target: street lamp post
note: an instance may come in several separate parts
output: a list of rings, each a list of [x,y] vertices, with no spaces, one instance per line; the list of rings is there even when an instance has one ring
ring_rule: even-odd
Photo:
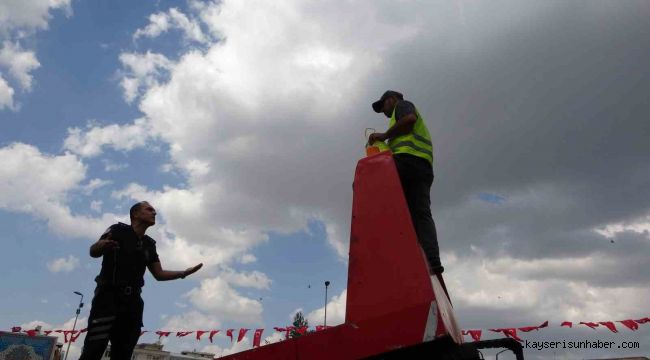
[[[71,337],[74,336],[74,333],[76,325],[77,320],[80,313],[80,311],[83,306],[83,294],[77,291],[74,291],[74,293],[82,297],[81,298],[81,299],[78,307],[76,311],[76,315],[72,330]],[[65,355],[65,359],[63,360],[67,360],[68,355],[70,347],[72,341],[69,341]]]
[[[326,328],[327,310],[327,293],[328,287],[330,284],[330,282],[329,281],[325,281],[325,296],[324,321],[324,327]]]

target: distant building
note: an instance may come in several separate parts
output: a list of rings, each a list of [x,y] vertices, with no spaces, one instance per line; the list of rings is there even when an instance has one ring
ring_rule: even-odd
[[[210,353],[187,351],[183,351],[179,354],[163,350],[163,345],[159,343],[154,343],[150,344],[145,343],[141,344],[137,344],[134,350],[131,360],[182,360],[193,359],[198,360],[213,359],[215,355]],[[106,350],[101,360],[110,360],[110,344]]]

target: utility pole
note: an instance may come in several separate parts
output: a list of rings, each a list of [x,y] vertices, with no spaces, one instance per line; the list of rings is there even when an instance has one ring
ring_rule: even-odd
[[[324,327],[326,327],[327,313],[327,294],[328,286],[330,285],[330,281],[325,281],[325,304],[324,323]]]
[[[80,311],[83,306],[83,294],[77,291],[74,291],[74,293],[81,296],[81,299],[78,307],[76,311],[76,315],[72,330],[71,336],[74,336],[74,332],[76,325],[77,320],[80,313]],[[65,359],[63,360],[67,360],[68,355],[70,347],[72,341],[69,341],[68,344],[67,349],[65,353]]]

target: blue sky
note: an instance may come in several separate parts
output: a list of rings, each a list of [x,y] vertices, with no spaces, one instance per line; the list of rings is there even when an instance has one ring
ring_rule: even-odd
[[[648,186],[648,75],[647,7],[631,2],[614,6],[607,2],[439,2],[360,1],[356,3],[288,1],[139,1],[24,0],[0,4],[0,220],[6,249],[0,253],[6,295],[0,299],[2,326],[70,327],[78,300],[73,290],[86,294],[81,326],[87,316],[100,261],[88,257],[88,248],[111,223],[126,220],[129,206],[146,199],[159,210],[159,223],[147,233],[157,240],[163,268],[183,269],[201,261],[207,266],[187,280],[158,283],[147,274],[145,292],[145,329],[264,328],[286,325],[296,309],[302,309],[313,324],[321,318],[325,280],[330,280],[328,324],[343,322],[347,281],[347,253],[354,169],[363,152],[364,128],[384,129],[387,119],[372,112],[369,105],[387,88],[399,90],[424,114],[433,138],[435,157],[432,202],[447,280],[463,328],[486,328],[535,325],[544,321],[604,321],[646,317],[644,299],[650,296],[647,275],[650,222]],[[553,329],[529,337],[555,340],[577,336],[587,339],[640,341],[641,352],[613,351],[608,355],[648,354],[650,334],[644,327],[634,333],[610,334],[604,331]],[[214,346],[167,339],[166,346],[173,350],[199,347],[222,355],[250,347],[250,338],[233,346],[221,338]],[[533,359],[592,357],[601,353],[567,350],[561,353],[530,351]]]

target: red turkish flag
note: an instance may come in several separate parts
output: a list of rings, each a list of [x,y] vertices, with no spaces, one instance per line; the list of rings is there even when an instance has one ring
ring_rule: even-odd
[[[594,329],[600,325],[598,323],[590,322],[580,322],[580,324],[585,325],[593,329]]]
[[[32,337],[37,335],[37,330],[33,329],[31,330],[26,330],[25,332],[28,336]]]
[[[568,326],[566,327],[572,328],[572,322],[567,321],[563,321],[565,322],[562,322],[561,327]]]
[[[261,337],[264,330],[265,329],[256,329],[254,334],[253,343],[253,347],[259,347],[260,345]]]
[[[517,336],[517,329],[515,328],[504,328],[500,329],[490,329],[490,331],[497,332],[501,332],[507,337],[509,337],[514,339],[520,342],[524,341],[523,340]]]
[[[525,332],[529,332],[534,330],[538,330],[541,328],[548,326],[548,322],[546,320],[546,322],[538,326],[533,326],[523,327],[517,328],[521,331]]]
[[[75,331],[69,330],[65,330],[64,332],[63,330],[64,338],[64,343],[71,342],[72,342],[69,337],[69,335],[73,335],[79,331],[73,330]]]
[[[239,331],[238,338],[237,342],[239,342],[243,339],[245,335],[249,330],[250,329],[241,328]]]
[[[480,341],[482,333],[482,330],[478,329],[473,329],[475,330],[462,330],[462,334],[465,335],[470,335],[474,341]]]
[[[630,320],[626,320],[618,321],[633,331],[636,331],[639,327],[637,323],[633,320],[629,319]]]
[[[618,331],[616,328],[614,323],[610,321],[605,321],[607,322],[600,322],[600,324],[605,326],[606,327],[611,331],[615,333],[618,333]]]
[[[74,334],[71,335],[70,342],[75,342],[82,333],[86,331],[83,330],[79,331],[76,335]]]
[[[207,333],[207,331],[205,331],[197,330],[196,333],[196,340],[200,341],[201,337],[204,333]]]
[[[285,328],[283,327],[274,327],[274,331],[275,330],[279,332],[285,332],[285,339],[288,339],[290,334],[290,333],[294,328],[293,326],[289,326]]]
[[[212,344],[213,341],[213,338],[216,334],[220,332],[220,330],[212,330],[213,331],[210,331],[209,340]]]
[[[230,337],[232,343],[233,339],[233,333],[234,329],[227,329],[226,334],[226,335]]]
[[[646,317],[641,319],[635,320],[638,324],[644,324],[650,322],[650,318]]]
[[[184,337],[194,332],[195,331],[180,331],[176,333],[176,337]]]
[[[163,336],[166,337],[167,337],[172,333],[168,331],[167,332],[163,331],[157,331],[155,332],[158,336],[159,334],[159,341]]]
[[[44,334],[47,336],[53,331],[51,330],[48,330],[44,331]]]

